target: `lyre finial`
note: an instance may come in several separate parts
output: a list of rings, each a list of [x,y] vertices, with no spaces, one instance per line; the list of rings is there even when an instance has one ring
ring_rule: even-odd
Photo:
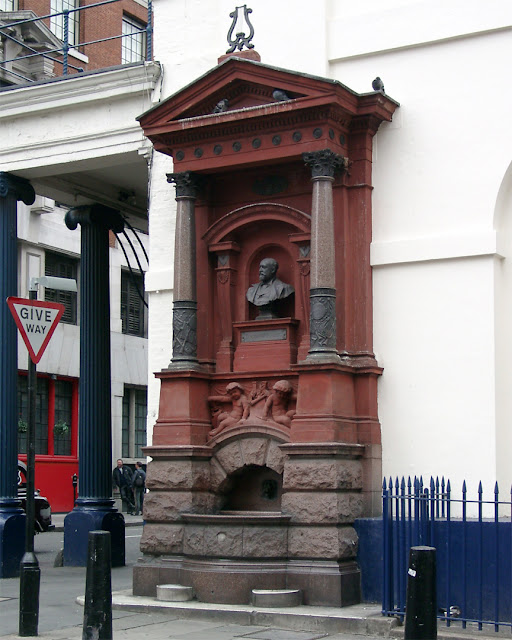
[[[249,14],[252,13],[252,9],[248,8],[246,4],[235,8],[229,15],[233,20],[227,36],[227,41],[230,46],[226,53],[228,54],[234,52],[237,48],[240,52],[245,45],[249,49],[255,48],[251,41],[254,35],[254,29],[249,19]],[[237,32],[233,39],[233,35],[238,19],[238,9],[244,9],[244,18],[249,28],[249,34],[245,35],[245,30]]]

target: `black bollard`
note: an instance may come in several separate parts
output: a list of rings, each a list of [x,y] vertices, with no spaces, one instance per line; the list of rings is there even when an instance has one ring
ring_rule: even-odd
[[[404,640],[437,640],[437,619],[436,568],[436,549],[432,547],[422,546],[410,548],[407,590],[405,626],[404,635]]]
[[[40,579],[40,568],[36,557],[34,553],[26,552],[23,557],[20,566],[20,590],[19,613],[19,636],[38,636],[39,607]]]
[[[82,640],[112,640],[112,601],[111,578],[111,546],[110,531],[90,531],[88,539],[88,549],[84,616]]]

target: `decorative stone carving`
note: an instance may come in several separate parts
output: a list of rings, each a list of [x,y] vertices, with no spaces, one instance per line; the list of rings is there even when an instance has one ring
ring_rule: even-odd
[[[213,408],[214,414],[212,421],[217,425],[208,433],[212,438],[226,428],[242,423],[249,417],[250,409],[249,401],[242,386],[237,382],[231,382],[226,387],[226,395],[214,395],[208,397],[209,403],[221,404],[226,403],[232,403],[232,408],[230,412],[221,410],[220,408]]]
[[[326,177],[333,178],[336,172],[345,166],[345,159],[341,156],[328,149],[318,151],[302,153],[302,156],[305,163],[310,166],[312,178]]]
[[[310,351],[332,351],[336,349],[336,322],[335,307],[336,293],[335,289],[325,288],[317,288],[310,291]]]
[[[263,412],[262,419],[267,420],[271,419],[278,424],[288,427],[291,427],[291,421],[295,411],[289,409],[293,390],[291,384],[286,380],[280,380],[274,384],[273,391],[266,400]]]
[[[192,198],[194,199],[198,197],[201,186],[201,180],[199,176],[191,172],[183,172],[179,173],[173,173],[167,174],[167,181],[170,183],[174,183],[176,188],[176,199],[183,198]]]
[[[197,354],[197,303],[193,301],[180,301],[178,300],[173,302],[173,361],[186,360],[192,360],[196,358]]]

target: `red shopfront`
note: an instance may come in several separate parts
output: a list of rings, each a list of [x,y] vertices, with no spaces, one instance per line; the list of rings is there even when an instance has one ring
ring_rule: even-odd
[[[54,513],[70,511],[74,505],[73,475],[78,473],[78,379],[53,375],[37,375],[36,427],[36,458],[35,487],[49,500]],[[26,431],[28,412],[27,376],[25,372],[20,372],[18,378],[18,443],[19,459],[26,463]]]

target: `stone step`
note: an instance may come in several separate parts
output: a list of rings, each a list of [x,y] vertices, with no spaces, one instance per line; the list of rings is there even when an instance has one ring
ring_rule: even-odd
[[[302,594],[301,590],[287,589],[278,589],[274,590],[266,589],[252,589],[252,603],[254,606],[263,607],[276,608],[300,606],[302,603]]]
[[[157,585],[157,600],[169,602],[184,602],[193,600],[195,595],[192,587],[176,584],[163,584],[161,585]]]

